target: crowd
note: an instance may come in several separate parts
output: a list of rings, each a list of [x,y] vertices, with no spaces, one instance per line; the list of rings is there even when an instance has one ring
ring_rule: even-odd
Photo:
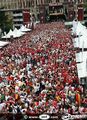
[[[84,88],[83,86],[79,84],[79,80],[78,78],[76,65],[75,54],[77,51],[74,49],[71,35],[70,30],[65,28],[64,23],[60,22],[55,22],[51,23],[43,24],[38,24],[34,30],[20,38],[15,39],[11,41],[9,45],[5,47],[0,50],[0,112],[22,113],[30,114],[53,113],[62,113],[78,114],[78,113],[82,114],[87,113],[87,99],[85,94],[84,93]]]

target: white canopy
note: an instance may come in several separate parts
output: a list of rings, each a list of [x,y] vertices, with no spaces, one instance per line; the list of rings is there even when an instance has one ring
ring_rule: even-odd
[[[10,38],[11,36],[15,37],[15,36],[12,30],[10,28],[10,30],[6,36],[8,37],[6,38]]]
[[[24,35],[25,33],[21,31],[16,28],[15,28],[13,32],[15,36],[16,37],[20,37]]]
[[[77,63],[77,67],[78,75],[79,78],[86,77],[87,77],[87,51],[83,52],[81,52],[76,54],[76,61],[79,62],[81,63]]]
[[[76,29],[78,24],[78,21],[73,20],[72,25],[73,23],[73,27],[71,28],[73,33],[76,33]]]
[[[87,37],[85,36],[81,36],[79,37],[78,37],[74,39],[73,40],[74,47],[85,48],[87,48]]]
[[[76,53],[75,57],[76,55],[76,62],[83,62],[82,55],[83,57],[83,52],[79,52],[81,53]]]
[[[82,35],[82,32],[87,28],[84,26],[79,22],[78,22],[76,30],[76,35],[80,35],[78,34]]]
[[[10,31],[4,36],[1,38],[11,38],[12,35],[14,39],[16,36],[12,30],[10,28]]]
[[[20,29],[20,31],[24,32],[28,32],[32,30],[28,28],[26,28],[23,24]]]
[[[76,57],[77,67],[78,77],[79,79],[85,77],[87,77],[87,52],[85,51],[84,53],[84,48],[87,48],[87,30],[85,26],[84,26],[79,22],[76,24],[74,21],[73,24],[73,28],[72,29],[73,33],[74,33],[79,36],[80,37],[78,37],[74,39],[73,40],[74,47],[77,47],[82,48],[82,52],[78,53],[76,53]]]
[[[87,77],[86,65],[85,62],[84,62],[77,64],[78,77],[79,79],[85,77]]]
[[[4,34],[6,35],[1,38],[11,38],[12,35],[13,38],[17,38],[20,37],[25,34],[25,33],[21,31],[16,28],[15,28],[13,32],[10,28],[10,31],[6,34]]]
[[[84,30],[87,30],[85,26],[80,23],[82,22],[73,20],[73,27],[70,29],[72,29],[72,33],[76,34],[77,35],[81,35],[85,34],[87,36],[85,33],[86,32],[87,34],[87,31]]]
[[[0,42],[0,48],[4,47],[5,45],[9,44],[9,42],[1,41]]]

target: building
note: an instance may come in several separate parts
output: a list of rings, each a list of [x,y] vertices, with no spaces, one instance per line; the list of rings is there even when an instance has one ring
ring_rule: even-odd
[[[27,25],[29,24],[30,18],[30,13],[28,9],[20,9],[16,10],[13,10],[12,12],[13,14],[12,15],[13,19],[14,27],[20,27],[22,24]]]
[[[19,22],[23,21],[22,22],[22,24],[24,20],[23,15],[23,10],[27,9],[28,11],[29,9],[29,13],[33,15],[34,17],[35,15],[36,20],[40,20],[41,22],[42,23],[50,20],[51,21],[63,19],[68,21],[72,21],[76,16],[81,22],[84,18],[84,14],[83,3],[87,1],[85,0],[0,0],[0,7],[4,7],[4,11],[5,10],[15,11],[21,10],[22,16],[18,15],[19,18],[21,18]],[[17,18],[17,17],[18,16],[14,15],[13,14],[13,19],[14,23],[16,21],[17,23],[17,20],[15,19],[14,18]],[[19,12],[20,15],[20,11]],[[13,13],[15,13],[14,11]]]
[[[26,1],[24,0],[0,0],[0,8],[4,8],[0,10],[7,12],[5,13],[10,13],[8,14],[12,17],[13,21],[13,27],[19,27],[23,24],[28,24],[30,20],[30,16],[29,3],[26,5]]]
[[[69,21],[71,21],[75,18],[78,18],[78,20],[83,21],[84,19],[84,9],[83,4],[84,6],[83,2],[84,4],[83,0],[39,0],[39,4],[36,5],[39,7],[39,18],[42,23],[43,20],[43,22],[47,20],[48,17],[50,20],[51,21],[57,20],[56,21],[61,19]]]

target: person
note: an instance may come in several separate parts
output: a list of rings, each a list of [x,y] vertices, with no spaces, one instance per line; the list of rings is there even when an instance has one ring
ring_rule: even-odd
[[[64,23],[60,22],[51,22],[53,23],[42,24],[38,24],[36,28],[36,29],[29,33],[27,33],[22,37],[12,41],[12,43],[5,47],[0,50],[0,77],[1,75],[0,84],[0,99],[2,99],[0,103],[5,105],[5,112],[9,112],[10,111],[14,113],[19,113],[21,112],[22,114],[27,113],[31,114],[52,113],[62,113],[69,112],[73,114],[78,106],[82,105],[82,98],[81,94],[84,94],[82,90],[83,90],[83,86],[79,86],[79,80],[77,74],[76,60],[75,57],[76,50],[73,50],[73,46],[72,37],[69,29],[65,28],[65,27]],[[80,102],[76,98],[76,94],[77,89],[79,92],[80,98]],[[2,82],[4,83],[2,86]]]

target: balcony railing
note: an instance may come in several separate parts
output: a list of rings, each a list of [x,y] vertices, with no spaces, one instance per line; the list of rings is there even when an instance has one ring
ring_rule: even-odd
[[[49,3],[49,6],[60,6],[64,4],[61,2],[57,3]]]

